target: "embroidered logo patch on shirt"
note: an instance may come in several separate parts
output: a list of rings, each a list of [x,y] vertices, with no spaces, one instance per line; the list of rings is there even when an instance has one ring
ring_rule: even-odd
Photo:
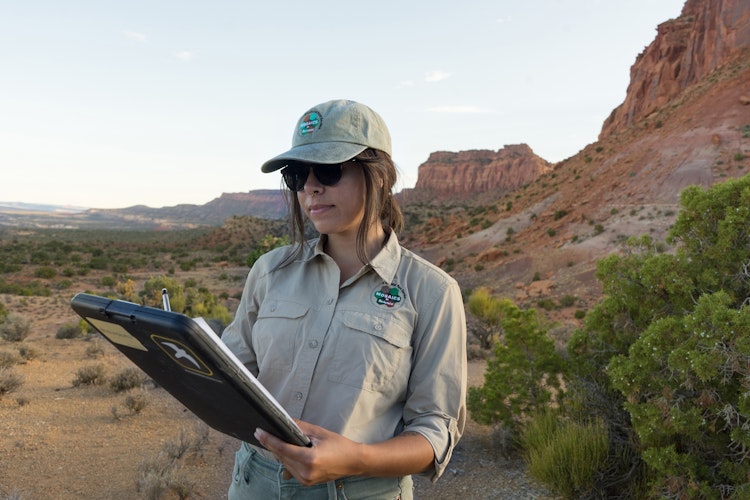
[[[404,294],[402,289],[397,285],[393,284],[389,285],[384,284],[373,293],[373,296],[377,305],[385,306],[389,308],[392,308],[398,305],[402,302]]]

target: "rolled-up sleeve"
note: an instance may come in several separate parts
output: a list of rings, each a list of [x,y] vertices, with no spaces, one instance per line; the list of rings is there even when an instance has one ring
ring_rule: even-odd
[[[433,482],[442,475],[464,430],[466,419],[466,390],[467,380],[466,325],[463,303],[459,287],[453,279],[446,279],[441,287],[434,287],[421,305],[414,338],[414,361],[404,414],[405,431],[420,433],[430,442],[435,454],[434,469],[431,474]]]

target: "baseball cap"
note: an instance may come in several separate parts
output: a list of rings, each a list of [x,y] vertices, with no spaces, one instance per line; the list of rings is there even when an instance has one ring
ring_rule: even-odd
[[[306,111],[297,122],[293,135],[291,149],[265,162],[261,168],[262,172],[268,173],[280,169],[290,160],[324,164],[337,164],[349,160],[368,148],[378,149],[392,156],[390,135],[383,119],[369,107],[351,100],[332,100],[313,107]]]

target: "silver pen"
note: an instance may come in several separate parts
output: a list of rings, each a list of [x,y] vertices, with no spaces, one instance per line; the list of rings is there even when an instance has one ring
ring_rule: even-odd
[[[171,308],[169,300],[168,292],[166,288],[162,288],[162,297],[163,309],[166,311],[171,311]]]

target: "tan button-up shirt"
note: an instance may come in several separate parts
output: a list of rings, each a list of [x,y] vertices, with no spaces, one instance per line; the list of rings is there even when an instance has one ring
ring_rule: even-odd
[[[404,431],[418,432],[431,443],[436,457],[433,479],[441,475],[463,431],[466,417],[466,326],[462,297],[456,281],[440,269],[399,245],[396,235],[391,234],[385,246],[372,262],[341,285],[338,266],[323,250],[319,239],[308,242],[301,257],[279,268],[290,247],[276,249],[261,257],[250,271],[234,321],[224,331],[222,339],[226,344],[292,416],[341,434],[355,441],[369,443],[384,441]]]

